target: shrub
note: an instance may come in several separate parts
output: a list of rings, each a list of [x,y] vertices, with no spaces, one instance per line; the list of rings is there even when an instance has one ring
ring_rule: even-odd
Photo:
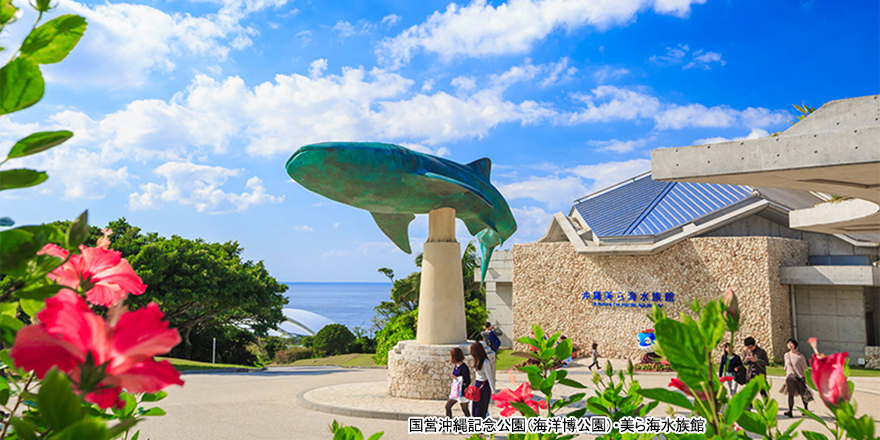
[[[335,355],[348,353],[350,345],[355,341],[355,336],[345,325],[339,324],[330,324],[323,327],[314,337],[314,348],[320,352]]]
[[[274,359],[274,364],[289,364],[301,359],[307,359],[315,357],[316,353],[314,349],[309,347],[290,347],[276,352]]]
[[[418,309],[402,314],[389,319],[387,323],[376,335],[376,352],[373,358],[377,365],[387,365],[388,352],[400,341],[405,340],[415,339],[416,335],[416,326]]]

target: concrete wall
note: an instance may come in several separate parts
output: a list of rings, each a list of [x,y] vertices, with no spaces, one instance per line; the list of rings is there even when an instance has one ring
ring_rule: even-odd
[[[770,237],[701,237],[688,239],[658,254],[643,256],[587,256],[576,253],[570,243],[538,243],[513,245],[513,284],[513,338],[528,335],[531,324],[540,324],[547,332],[559,331],[573,339],[574,343],[584,346],[596,342],[603,357],[640,358],[642,353],[637,347],[637,332],[653,326],[644,309],[595,307],[581,297],[585,290],[652,292],[675,292],[676,301],[665,306],[672,315],[689,310],[688,304],[696,297],[704,302],[718,297],[729,287],[737,292],[743,313],[742,330],[737,334],[738,339],[752,335],[773,359],[780,360],[785,350],[785,340],[790,337],[790,299],[788,286],[779,284],[779,266],[805,265],[807,261],[807,244],[801,241]]]
[[[849,352],[851,363],[856,363],[858,359],[865,357],[865,347],[867,343],[865,315],[865,288],[860,286],[813,286],[799,285],[794,287],[798,340],[800,345],[805,348],[801,351],[811,356],[807,341],[811,337],[818,338],[819,350],[827,355],[836,352]]]
[[[503,332],[499,337],[502,348],[508,348],[512,347],[513,343],[511,336],[513,333],[513,286],[512,282],[498,282],[494,283],[487,283],[486,293],[487,309],[489,316],[489,320]]]
[[[763,236],[788,238],[802,240],[808,244],[808,255],[813,256],[840,255],[870,255],[872,261],[878,260],[878,247],[857,247],[833,235],[796,230],[767,219],[759,215],[753,215],[745,218],[703,235],[705,237],[713,236],[720,237]]]

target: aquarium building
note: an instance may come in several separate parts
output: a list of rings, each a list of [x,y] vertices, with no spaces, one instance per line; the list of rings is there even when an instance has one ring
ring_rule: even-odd
[[[880,106],[875,96],[830,103],[775,139],[757,140],[765,143],[751,150],[747,141],[735,141],[737,149],[707,160],[740,167],[735,179],[713,168],[702,175],[698,163],[719,149],[734,146],[721,144],[654,151],[652,166],[654,174],[646,173],[575,201],[570,211],[549,217],[547,233],[535,243],[513,245],[512,250],[495,253],[487,272],[487,303],[491,319],[504,333],[502,340],[506,345],[529,333],[530,324],[540,324],[545,330],[562,333],[581,346],[597,343],[602,357],[641,358],[636,334],[653,326],[646,313],[654,304],[674,315],[687,311],[695,299],[703,302],[717,298],[729,288],[736,292],[742,312],[742,325],[737,340],[752,335],[774,360],[781,361],[787,338],[795,338],[806,348],[808,337],[817,337],[822,352],[849,351],[852,364],[869,363],[880,342],[880,226],[869,202],[880,186],[880,155],[875,117],[880,118]],[[806,149],[797,142],[806,142],[821,160],[802,154],[779,166],[800,166],[797,160],[813,160],[814,170],[798,169],[787,175],[815,180],[785,187],[785,172],[774,169],[772,158],[746,158],[746,154],[792,155]],[[735,154],[765,173],[763,178],[731,158]],[[856,188],[854,199],[838,201],[829,194],[848,195],[847,188]],[[858,176],[842,190],[827,185]],[[854,144],[861,144],[861,153],[848,155]],[[687,168],[676,174],[676,163],[688,163]],[[834,131],[848,132],[844,143]],[[814,192],[809,191],[810,184],[821,186]],[[836,147],[847,151],[824,151]],[[842,217],[829,219],[829,212]]]

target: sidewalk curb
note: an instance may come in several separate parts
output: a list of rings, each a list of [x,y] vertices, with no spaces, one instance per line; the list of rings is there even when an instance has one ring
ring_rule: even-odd
[[[304,394],[325,387],[317,387],[300,392],[296,397],[296,402],[298,406],[307,409],[336,415],[363,418],[406,421],[411,417],[420,417],[437,416],[437,413],[427,414],[403,413],[397,413],[382,411],[367,410],[341,407],[309,401]],[[444,402],[438,401],[441,406]]]
[[[227,368],[217,369],[195,370],[188,370],[180,372],[181,375],[192,374],[203,374],[226,373],[245,373],[266,371],[268,369],[265,367],[257,369],[258,368]]]

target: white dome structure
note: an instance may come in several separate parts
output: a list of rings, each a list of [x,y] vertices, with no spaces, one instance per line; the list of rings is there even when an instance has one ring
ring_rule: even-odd
[[[306,335],[313,336],[322,328],[326,325],[334,323],[335,321],[318,314],[306,310],[289,308],[284,308],[283,313],[287,320],[278,325],[279,330],[288,335]]]

